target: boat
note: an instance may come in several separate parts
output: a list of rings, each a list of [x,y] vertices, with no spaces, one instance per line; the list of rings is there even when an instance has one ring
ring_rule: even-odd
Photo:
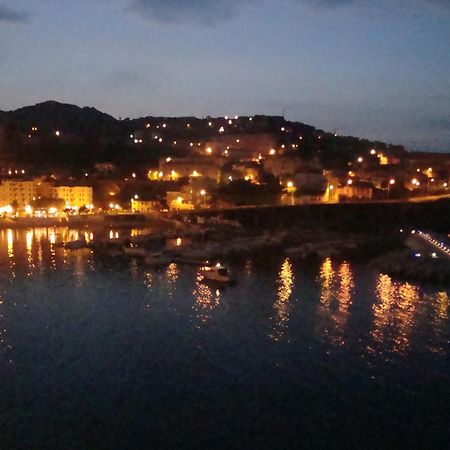
[[[62,245],[65,249],[74,250],[78,250],[87,247],[88,244],[87,243],[85,239],[80,239],[78,240],[70,241],[62,244],[64,245]]]
[[[214,266],[205,266],[199,269],[199,274],[203,279],[204,281],[208,281],[227,284],[233,281],[227,268],[223,266],[220,263]]]

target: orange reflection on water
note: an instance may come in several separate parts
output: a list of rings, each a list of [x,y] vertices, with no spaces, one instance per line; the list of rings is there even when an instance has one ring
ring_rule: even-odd
[[[203,282],[203,276],[197,274],[196,283],[196,287],[193,293],[195,302],[193,307],[196,312],[197,317],[201,323],[206,323],[211,319],[213,311],[219,306],[221,298],[221,293],[219,289],[214,289],[208,285]]]
[[[321,294],[320,299],[321,303],[325,305],[329,305],[333,293],[332,289],[334,280],[334,270],[332,266],[332,262],[330,258],[324,260],[320,269],[320,273],[319,277],[321,282]]]
[[[170,300],[173,298],[173,295],[176,289],[176,286],[178,278],[180,274],[179,266],[175,263],[171,263],[167,268],[166,272],[166,276],[168,292],[168,296]]]
[[[13,230],[9,229],[7,231],[7,249],[9,258],[14,258],[14,247],[13,249],[14,243]]]
[[[344,337],[345,328],[348,318],[349,312],[349,308],[352,303],[352,299],[354,286],[354,279],[351,267],[348,262],[342,262],[335,271],[331,258],[326,258],[321,266],[318,280],[321,286],[320,297],[320,303],[321,307],[320,312],[324,320],[323,325],[323,333],[329,336],[330,340],[337,345],[344,345],[345,342]]]
[[[404,353],[409,347],[410,343],[410,336],[414,323],[414,316],[420,297],[419,287],[411,284],[402,282],[394,282],[388,275],[380,274],[377,281],[376,289],[377,303],[373,304],[374,323],[371,335],[377,343],[389,343],[394,352]]]
[[[273,319],[274,321],[270,336],[273,340],[277,341],[281,340],[284,336],[288,327],[289,318],[292,307],[292,303],[290,301],[293,291],[294,281],[293,267],[288,257],[283,263],[278,278],[278,291],[277,300],[274,305],[275,315]]]
[[[448,312],[450,304],[450,301],[448,293],[444,291],[436,293],[435,303],[436,307],[435,306],[436,314],[437,318],[441,321],[445,321],[448,320]]]
[[[339,282],[338,298],[339,302],[339,310],[347,315],[348,309],[352,302],[352,294],[354,287],[353,275],[350,266],[346,261],[340,265],[338,272]]]

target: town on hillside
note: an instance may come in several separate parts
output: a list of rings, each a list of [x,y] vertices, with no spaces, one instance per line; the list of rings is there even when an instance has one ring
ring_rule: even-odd
[[[294,205],[328,203],[418,201],[449,196],[450,158],[444,153],[407,152],[403,147],[327,132],[277,116],[233,116],[197,118],[163,118],[151,117],[119,120],[93,109],[48,102],[10,112],[0,112],[0,216],[5,217],[61,217],[70,215],[152,213],[213,208],[217,209],[256,205]]]

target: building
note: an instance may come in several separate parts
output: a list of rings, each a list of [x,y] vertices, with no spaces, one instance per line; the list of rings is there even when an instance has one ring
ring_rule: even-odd
[[[349,200],[354,199],[361,200],[366,199],[370,199],[373,197],[373,193],[374,187],[372,183],[360,181],[352,180],[351,184],[348,183],[338,188],[338,192],[339,198],[344,200],[347,199]]]
[[[294,175],[302,166],[302,162],[299,158],[288,156],[282,156],[280,157],[267,158],[264,162],[264,170],[268,173],[273,175],[276,177],[285,177]]]
[[[305,169],[298,169],[293,178],[294,182],[299,191],[311,191],[316,192],[324,190],[328,183],[327,179],[322,170],[318,169]]]
[[[27,208],[37,196],[37,187],[34,181],[5,180],[4,180],[0,183],[0,206],[14,205],[19,209]]]
[[[148,175],[149,179],[154,180],[158,180],[175,181],[181,178],[189,178],[187,177],[197,178],[202,177],[211,179],[217,182],[220,182],[220,168],[223,160],[218,161],[218,159],[213,157],[200,159],[195,159],[172,158],[168,157],[160,160],[159,165],[159,169],[156,171],[150,171]]]
[[[64,200],[67,208],[78,209],[82,207],[92,205],[93,201],[93,191],[92,187],[80,186],[58,186],[52,188],[51,193],[51,198],[58,198]]]
[[[131,211],[134,213],[138,213],[145,214],[152,213],[156,212],[160,210],[160,204],[158,201],[152,200],[148,200],[132,199],[131,202]]]
[[[169,210],[173,211],[188,210],[194,210],[194,205],[189,199],[187,194],[180,192],[168,191],[166,197],[167,204],[169,208]]]

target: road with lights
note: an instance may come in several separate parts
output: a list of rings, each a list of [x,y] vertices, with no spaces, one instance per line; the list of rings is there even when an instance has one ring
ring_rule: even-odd
[[[428,245],[432,249],[434,257],[445,257],[450,260],[450,248],[449,244],[442,239],[440,239],[433,235],[432,234],[420,231],[413,231],[412,233],[414,234]]]

